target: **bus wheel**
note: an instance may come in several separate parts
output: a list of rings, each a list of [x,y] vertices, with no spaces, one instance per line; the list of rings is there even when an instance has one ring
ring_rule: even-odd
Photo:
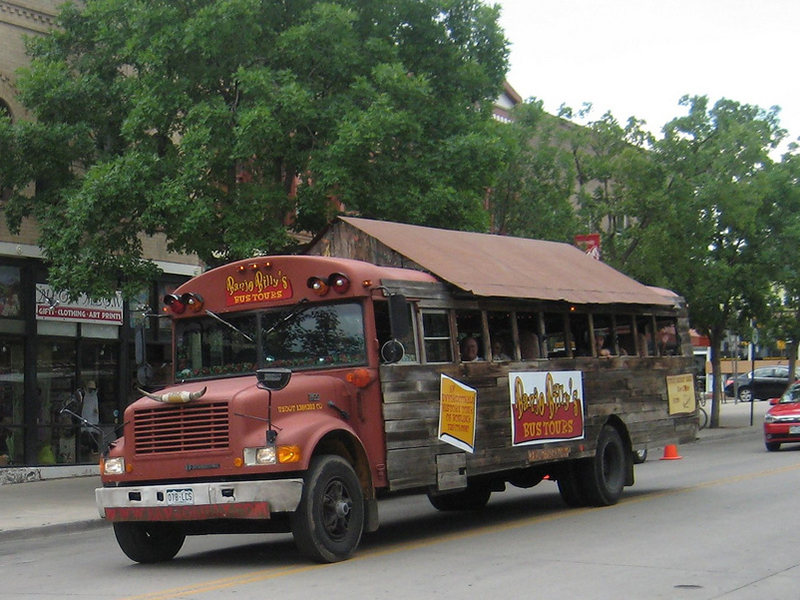
[[[359,544],[364,526],[365,513],[363,493],[358,479],[351,465],[339,456],[325,455],[313,458],[306,476],[299,506],[292,516],[292,531],[295,543],[301,552],[312,560],[331,563],[343,560],[351,556]]]
[[[582,481],[589,503],[598,506],[609,506],[617,503],[621,496],[626,478],[626,450],[619,433],[615,428],[606,424],[601,430],[599,437],[595,456],[587,462],[584,471]]]
[[[767,450],[771,452],[775,452],[780,450],[781,444],[780,442],[766,442],[765,445]]]
[[[561,468],[557,476],[557,485],[562,499],[567,506],[574,508],[578,508],[587,506],[588,500],[581,481],[582,473],[585,469],[582,468],[582,463],[587,463],[586,459],[579,461],[567,461]]]
[[[185,540],[185,534],[172,524],[157,522],[114,522],[113,527],[116,539],[124,554],[134,561],[140,563],[151,563],[164,562],[172,559],[180,550]]]
[[[428,498],[433,507],[441,511],[477,511],[485,508],[490,498],[492,492],[490,487],[482,485],[480,486],[472,485],[463,490],[449,493],[435,494],[428,492]]]

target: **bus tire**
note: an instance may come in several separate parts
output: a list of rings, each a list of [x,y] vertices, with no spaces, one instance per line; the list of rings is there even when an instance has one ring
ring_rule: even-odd
[[[589,503],[596,506],[609,506],[617,503],[621,496],[626,480],[626,449],[619,433],[615,428],[609,425],[604,425],[599,436],[595,456],[588,460],[583,471],[582,483]]]
[[[185,534],[173,524],[160,522],[114,522],[113,527],[116,539],[124,554],[133,561],[145,564],[169,561],[177,555],[185,540]]]
[[[357,548],[363,533],[365,518],[364,495],[358,479],[352,466],[343,458],[333,455],[324,455],[313,458],[306,474],[300,504],[292,515],[291,528],[295,543],[302,554],[314,561],[326,563],[337,562],[349,558]]]
[[[560,495],[565,504],[572,508],[580,508],[588,505],[588,499],[585,491],[582,485],[582,474],[585,469],[583,464],[589,461],[584,459],[580,461],[571,460],[564,463],[557,477],[557,483]]]
[[[489,486],[481,485],[472,485],[462,490],[454,492],[439,494],[428,493],[428,498],[432,506],[439,511],[475,511],[482,510],[487,504],[490,498],[492,491]]]

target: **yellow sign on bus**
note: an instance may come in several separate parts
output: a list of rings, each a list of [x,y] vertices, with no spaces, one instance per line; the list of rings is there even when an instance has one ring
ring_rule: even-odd
[[[696,405],[693,374],[666,376],[669,405],[669,414],[689,413],[694,412]]]
[[[474,453],[477,407],[477,394],[476,390],[442,374],[441,376],[440,395],[439,439],[454,446],[471,453]]]

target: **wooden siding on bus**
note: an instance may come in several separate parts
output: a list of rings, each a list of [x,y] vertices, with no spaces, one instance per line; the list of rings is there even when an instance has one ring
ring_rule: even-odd
[[[381,368],[385,430],[387,446],[387,472],[390,489],[395,490],[435,486],[437,481],[437,455],[459,453],[459,449],[438,440],[440,375],[445,374],[476,389],[478,406],[475,453],[466,453],[467,476],[483,475],[525,467],[539,461],[538,456],[584,457],[592,454],[600,427],[610,419],[617,419],[624,425],[633,447],[655,446],[693,441],[696,436],[696,414],[669,415],[666,377],[686,372],[691,363],[691,358],[615,357],[603,360],[585,358],[545,360],[531,362],[416,365],[386,365]],[[540,371],[578,370],[583,372],[586,419],[585,439],[563,443],[550,443],[513,447],[511,443],[511,424],[508,373],[525,370]]]

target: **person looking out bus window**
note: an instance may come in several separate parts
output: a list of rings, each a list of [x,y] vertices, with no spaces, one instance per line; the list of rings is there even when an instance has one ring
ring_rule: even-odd
[[[532,331],[525,331],[520,333],[520,348],[522,360],[531,360],[541,358],[541,353],[538,335]]]
[[[606,336],[599,332],[595,334],[595,341],[596,353],[598,357],[611,357],[611,351],[606,345]]]
[[[495,339],[492,344],[492,359],[495,361],[510,361],[511,357],[506,353],[504,343],[502,339]]]
[[[477,340],[473,336],[468,336],[463,339],[462,340],[460,345],[461,357],[462,362],[467,362],[482,361],[483,359],[478,355],[479,349]]]

